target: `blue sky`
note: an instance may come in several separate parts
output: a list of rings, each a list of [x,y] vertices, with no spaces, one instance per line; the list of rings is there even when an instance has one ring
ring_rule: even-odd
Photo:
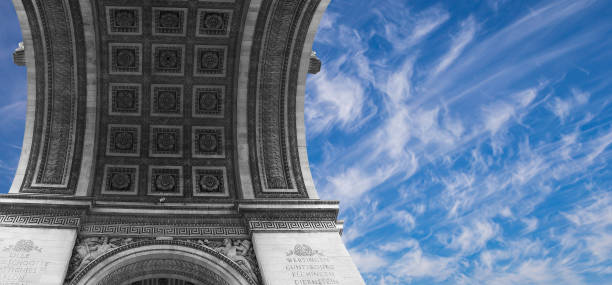
[[[314,47],[324,64],[321,72],[307,81],[306,118],[309,156],[314,179],[322,198],[341,200],[341,217],[347,221],[343,238],[368,284],[612,284],[612,112],[612,4],[608,1],[513,1],[505,0],[461,1],[333,0],[322,22]],[[0,78],[4,91],[0,99],[0,191],[7,191],[18,160],[25,115],[25,69],[11,66],[10,55],[21,35],[9,1],[0,2],[2,16],[0,28]]]

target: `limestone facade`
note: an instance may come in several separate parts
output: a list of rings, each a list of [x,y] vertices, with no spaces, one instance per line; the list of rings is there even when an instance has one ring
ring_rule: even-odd
[[[320,71],[321,63],[311,50],[316,30],[329,0],[13,0],[20,20],[24,42],[21,52],[28,73],[28,103],[25,135],[20,163],[9,194],[0,196],[0,250],[11,254],[0,263],[0,275],[15,279],[0,284],[168,284],[360,284],[364,284],[340,238],[342,223],[337,221],[339,202],[319,200],[308,165],[304,124],[304,92],[307,73]]]

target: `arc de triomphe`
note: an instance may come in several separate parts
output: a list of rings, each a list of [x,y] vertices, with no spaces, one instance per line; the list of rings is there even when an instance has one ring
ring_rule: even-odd
[[[27,66],[28,92],[26,131],[19,166],[9,194],[0,196],[0,284],[174,284],[254,284],[281,285],[364,284],[341,239],[342,222],[337,221],[339,202],[320,200],[311,177],[307,159],[303,109],[306,74],[317,72],[321,64],[311,50],[316,29],[330,0],[13,0],[22,28],[24,48],[15,52],[16,63]]]

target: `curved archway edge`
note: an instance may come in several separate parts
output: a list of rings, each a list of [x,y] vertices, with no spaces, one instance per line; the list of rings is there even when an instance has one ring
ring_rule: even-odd
[[[192,270],[209,278],[226,281],[225,284],[232,285],[255,285],[259,283],[251,277],[233,261],[209,247],[190,242],[170,240],[153,240],[133,243],[116,248],[97,258],[76,273],[69,284],[74,285],[101,284],[113,280],[113,276],[121,276],[122,269],[129,268],[128,273],[132,276],[142,277],[149,276],[151,272],[162,270],[169,274],[177,273],[185,274]],[[169,263],[178,265],[176,271],[168,267]],[[218,283],[208,283],[204,280],[199,280],[205,285]]]

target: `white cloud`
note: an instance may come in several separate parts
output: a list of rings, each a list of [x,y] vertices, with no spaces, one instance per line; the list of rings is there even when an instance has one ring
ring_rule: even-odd
[[[398,171],[398,165],[386,165],[371,171],[358,167],[354,167],[332,176],[327,177],[329,184],[325,186],[333,196],[348,204],[351,204],[358,201],[365,193],[372,190],[375,186],[379,185],[388,179]]]
[[[558,97],[555,97],[553,102],[549,103],[548,107],[559,119],[563,124],[574,108],[576,108],[587,103],[590,97],[590,94],[574,88],[572,91],[573,96],[565,99],[562,99]]]
[[[612,194],[608,193],[604,193],[597,196],[593,197],[586,203],[569,212],[563,214],[574,226],[560,236],[561,243],[567,250],[572,249],[580,251],[585,251],[591,254],[597,262],[604,262],[612,257],[612,231],[608,230],[612,227]]]
[[[507,207],[503,207],[500,212],[500,215],[506,218],[512,218],[513,216],[513,214],[510,208],[506,206]]]
[[[21,122],[25,121],[27,103],[24,99],[19,101],[16,101],[4,106],[0,107],[0,114],[3,114],[0,118],[0,122],[1,124],[0,129],[4,128],[8,126],[12,126],[16,122]],[[24,95],[25,97],[25,92]]]
[[[420,13],[415,15],[405,14],[397,18],[393,19],[385,25],[385,38],[393,45],[396,52],[402,52],[411,47],[417,44],[424,39],[449,19],[449,13],[439,7],[435,6],[430,8],[429,8]],[[411,27],[411,29],[407,29],[404,27]]]
[[[413,248],[417,246],[418,246],[418,242],[416,240],[408,239],[403,239],[401,240],[391,241],[384,244],[378,246],[379,249],[386,252],[398,252],[403,250],[407,248]]]
[[[410,213],[404,210],[399,210],[401,211],[396,211],[392,213],[392,220],[396,223],[401,226],[406,230],[408,231],[413,230],[416,224],[416,221],[413,215]]]
[[[337,74],[331,78],[325,70],[320,73],[309,80],[315,91],[311,94],[306,102],[305,111],[305,115],[310,131],[314,133],[319,133],[330,129],[335,125],[343,129],[348,130],[354,129],[360,125],[359,119],[363,119],[365,103],[364,87],[359,79],[342,74]]]
[[[424,254],[417,242],[414,247],[391,265],[388,272],[398,277],[406,279],[421,278],[429,277],[439,282],[447,279],[456,271],[456,261],[452,258],[429,255]]]
[[[530,181],[543,171],[548,170],[548,165],[541,158],[536,155],[532,155],[527,161],[522,161],[517,163],[513,174],[514,182],[520,185],[523,185]]]
[[[536,97],[538,92],[539,91],[535,88],[530,88],[514,94],[514,96],[518,104],[522,107],[526,107],[530,105]]]
[[[487,130],[494,134],[495,134],[513,117],[515,113],[515,109],[512,105],[505,103],[500,103],[483,108],[484,120],[484,124]]]
[[[395,104],[401,104],[405,100],[411,96],[411,78],[413,74],[413,64],[414,64],[412,59],[407,59],[401,67],[397,71],[392,73],[386,83],[385,90],[386,94],[390,100],[391,108],[395,108],[398,106]]]
[[[323,16],[319,24],[319,30],[326,29],[331,29],[335,26],[337,25],[337,21],[339,16],[337,13],[335,13],[328,11]]]
[[[604,152],[612,143],[612,131],[609,132],[598,137],[593,140],[590,144],[591,151],[588,154],[586,158],[586,162],[590,164],[596,158]]]
[[[377,25],[368,33],[353,35],[351,29],[341,29],[342,48],[348,53],[328,67],[327,80],[333,82],[337,74],[355,80],[366,96],[370,90],[380,91],[373,101],[361,100],[361,113],[354,116],[340,116],[337,110],[327,126],[347,128],[344,122],[363,122],[371,103],[379,105],[376,116],[366,132],[353,132],[346,148],[334,148],[334,155],[326,157],[320,172],[325,196],[343,201],[343,217],[351,221],[343,238],[346,242],[383,232],[390,235],[369,245],[365,238],[356,253],[361,267],[366,267],[370,284],[404,284],[420,278],[463,284],[523,284],[544,283],[579,284],[583,281],[576,275],[589,270],[604,272],[611,269],[595,261],[577,262],[576,256],[600,260],[610,253],[610,238],[596,226],[584,223],[576,212],[567,211],[569,234],[559,233],[558,218],[535,211],[551,195],[559,195],[558,181],[581,183],[589,166],[597,162],[598,172],[605,165],[612,136],[607,134],[605,122],[584,131],[582,122],[564,125],[562,138],[554,134],[555,130],[540,130],[542,116],[555,117],[542,108],[552,110],[557,99],[569,102],[569,109],[558,112],[566,121],[579,111],[578,107],[600,98],[575,88],[568,94],[558,94],[559,81],[551,78],[527,78],[550,61],[591,42],[587,40],[578,45],[575,37],[543,49],[536,34],[553,28],[590,4],[584,2],[562,1],[534,8],[531,13],[500,30],[479,30],[473,17],[468,18],[449,41],[435,39],[436,45],[450,47],[441,55],[432,55],[419,45],[452,17],[440,7],[431,8],[439,17],[389,19],[388,14],[382,13],[384,34]],[[373,52],[362,45],[382,34],[394,45],[392,51],[385,50],[384,59],[368,58]],[[341,100],[331,102],[319,100],[340,111]],[[594,235],[580,236],[573,228],[586,232],[597,230]],[[548,239],[547,235],[555,236],[558,241]],[[462,96],[468,100],[454,101]],[[517,149],[516,141],[523,141]],[[404,16],[411,13],[399,11]]]
[[[495,223],[483,221],[477,221],[468,226],[462,226],[459,234],[452,237],[448,248],[459,250],[465,253],[470,253],[485,247],[487,242],[495,237],[499,231],[499,226]]]
[[[384,258],[375,253],[367,251],[363,252],[351,251],[350,255],[352,259],[355,264],[359,269],[361,273],[367,273],[374,272],[382,267],[388,265],[388,261]]]
[[[571,107],[571,101],[567,100],[559,99],[561,98],[556,97],[553,102],[549,105],[550,110],[559,118],[561,122],[564,122],[567,116],[569,115]]]
[[[530,233],[536,230],[538,226],[538,219],[534,217],[532,218],[524,218],[520,220],[525,224],[525,229],[521,232],[524,234]]]
[[[574,88],[573,90],[572,88],[572,93],[577,104],[578,104],[582,105],[587,103],[590,97],[590,95],[588,92],[584,92],[578,89]]]
[[[508,88],[513,88],[512,83],[524,78],[528,74],[547,63],[598,39],[598,37],[583,35],[571,38],[564,42],[545,43],[546,48],[542,49],[543,43],[533,45],[536,34],[559,24],[589,7],[595,1],[568,1],[558,1],[534,8],[530,13],[484,39],[473,44],[458,57],[453,65],[448,67],[443,76],[428,78],[422,88],[427,91],[427,97],[440,97],[444,96],[447,102],[453,102],[467,95],[482,95],[478,91],[484,89],[488,92],[495,92]],[[533,43],[525,46],[526,42]],[[453,94],[451,98],[448,94]]]
[[[476,24],[474,18],[470,16],[469,18],[461,23],[461,30],[457,36],[452,40],[451,46],[449,50],[442,58],[438,65],[434,71],[434,76],[445,70],[454,62],[463,51],[466,46],[472,41],[476,32]]]

